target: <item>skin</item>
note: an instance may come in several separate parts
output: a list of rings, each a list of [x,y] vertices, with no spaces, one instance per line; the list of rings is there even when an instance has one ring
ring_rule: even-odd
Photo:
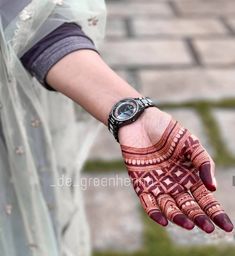
[[[124,80],[120,77],[104,62],[99,54],[91,50],[84,49],[69,54],[52,67],[48,73],[46,79],[48,84],[71,99],[82,107],[98,120],[107,126],[108,117],[112,106],[120,100],[127,97],[141,97],[145,96],[136,90]],[[119,140],[121,148],[126,147],[142,149],[150,147],[159,141],[162,137],[172,118],[168,113],[162,111],[156,107],[152,107],[145,110],[143,114],[133,123],[119,129]],[[209,234],[214,231],[214,226],[205,212],[205,217],[199,217],[196,221],[191,219],[187,215],[182,213],[178,219],[173,220],[174,223],[186,229],[191,230],[196,225]],[[209,168],[200,168],[198,179],[203,182],[208,191],[216,191],[216,181],[214,175],[214,162],[208,154],[210,164]],[[233,226],[230,220],[223,212],[216,224],[222,229],[228,232],[233,231]],[[150,216],[154,221],[163,226],[166,226],[168,222],[164,212],[159,212],[158,215]],[[125,155],[123,152],[123,157],[125,160]]]

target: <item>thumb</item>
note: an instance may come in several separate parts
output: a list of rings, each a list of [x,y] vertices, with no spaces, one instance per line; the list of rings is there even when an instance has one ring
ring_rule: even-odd
[[[199,171],[199,175],[204,184],[208,190],[213,191],[215,191],[217,186],[217,183],[214,174],[213,166],[215,165],[210,162],[206,162],[201,165],[200,164]]]
[[[215,191],[217,186],[216,180],[214,175],[215,173],[215,166],[214,162],[208,153],[205,149],[200,143],[198,138],[196,136],[192,135],[189,138],[189,147],[191,152],[190,157],[193,164],[198,170],[199,171],[199,175],[202,181],[208,190],[213,191]]]

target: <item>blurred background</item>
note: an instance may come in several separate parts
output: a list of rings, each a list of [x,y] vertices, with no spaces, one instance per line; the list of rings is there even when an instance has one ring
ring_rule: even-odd
[[[235,222],[235,123],[235,0],[107,0],[108,17],[106,38],[100,50],[102,56],[111,67],[133,86],[145,95],[155,99],[160,108],[168,112],[198,136],[217,164],[216,175],[218,183],[218,189],[216,196],[232,219]],[[160,256],[197,255],[207,256],[212,255],[235,255],[235,244],[234,233],[229,234],[217,229],[213,234],[207,235],[196,228],[189,232],[170,224],[166,229],[160,227],[146,217],[141,208],[138,199],[131,186],[123,186],[89,186],[84,192],[89,223],[91,228],[91,235],[95,256],[133,256],[156,255]],[[127,177],[126,171],[123,165],[119,146],[104,126],[96,142],[91,151],[89,160],[84,168],[83,176],[100,179],[118,176],[121,180]]]

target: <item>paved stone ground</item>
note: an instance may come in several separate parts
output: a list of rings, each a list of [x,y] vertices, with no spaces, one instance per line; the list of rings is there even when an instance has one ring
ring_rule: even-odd
[[[84,192],[88,215],[88,219],[91,227],[91,236],[94,249],[99,250],[108,250],[132,252],[140,249],[143,243],[142,240],[143,225],[141,221],[141,215],[139,209],[139,201],[131,186],[127,173],[117,171],[113,173],[87,174],[82,177],[91,180],[92,184]],[[110,184],[110,186],[106,186],[105,183]],[[100,186],[96,185],[100,183]]]
[[[234,109],[226,110],[216,109],[215,111],[214,109],[214,114],[218,122],[221,133],[223,138],[232,154],[235,156],[235,138],[234,134],[235,134],[234,130],[235,126],[235,111]]]
[[[107,0],[108,17],[107,28],[107,37],[100,51],[107,63],[132,85],[144,94],[153,98],[160,104],[171,103],[181,104],[187,102],[193,103],[203,100],[208,102],[215,101],[223,101],[229,98],[235,99],[235,0],[229,0]],[[114,250],[128,248],[130,239],[134,239],[132,249],[138,249],[138,243],[141,243],[142,225],[138,215],[138,205],[129,191],[115,188],[105,189],[91,188],[87,194],[89,200],[88,211],[90,216],[95,248],[102,249],[113,248]],[[230,108],[212,108],[211,114],[219,128],[222,140],[228,151],[235,157],[235,104]],[[181,106],[176,109],[168,110],[171,114],[200,138],[205,146],[212,155],[216,154],[215,149],[211,144],[201,118],[194,109]],[[233,234],[227,235],[219,230],[212,236],[206,236],[195,228],[194,235],[172,225],[168,229],[170,237],[177,243],[184,244],[200,244],[217,243],[221,241],[234,241]],[[232,184],[235,168],[226,169],[219,167],[217,173],[217,178],[220,188],[216,195],[235,222],[235,210],[232,196],[235,188]],[[109,161],[121,159],[119,147],[104,126],[100,134],[100,138],[93,147],[90,156],[90,161],[95,159]],[[127,197],[128,205],[123,204],[119,199]],[[124,223],[129,223],[126,229]],[[112,239],[116,240],[115,245]]]

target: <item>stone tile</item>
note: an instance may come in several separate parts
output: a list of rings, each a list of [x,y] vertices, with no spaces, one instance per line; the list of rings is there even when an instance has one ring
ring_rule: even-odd
[[[90,151],[89,158],[89,160],[103,160],[107,161],[118,160],[122,159],[121,150],[120,151],[120,146],[115,140],[113,136],[105,126],[100,130],[100,131],[95,142]]]
[[[229,244],[234,245],[235,239],[235,235],[234,231],[231,233],[227,233],[217,227],[213,233],[209,235],[205,233],[196,227],[191,231],[184,230],[176,225],[171,224],[167,227],[168,233],[171,238],[176,244],[185,245],[216,245],[221,246],[221,244]],[[235,168],[229,169],[220,169],[216,171],[216,177],[218,185],[217,190],[214,195],[221,204],[231,219],[235,226],[235,206],[233,197],[227,195],[233,195],[235,192],[235,186],[232,186],[233,175],[235,177]]]
[[[88,219],[91,229],[91,237],[94,249],[99,250],[107,250],[127,252],[139,250],[143,244],[142,240],[143,226],[141,219],[141,216],[139,200],[134,192],[127,173],[122,173],[118,172],[116,173],[91,174],[89,175],[84,173],[82,178],[88,181],[92,179],[96,183],[90,182],[91,184],[84,192]],[[109,183],[110,182],[111,186],[101,186],[101,184]],[[117,183],[113,183],[116,179]]]
[[[194,43],[195,47],[199,54],[200,54],[201,60],[204,64],[211,65],[235,65],[235,39],[230,38],[232,39],[202,40],[196,40]]]
[[[167,16],[167,17],[172,15],[172,12],[170,7],[167,3],[161,2],[144,2],[132,1],[120,2],[116,1],[118,2],[109,2],[107,5],[107,9],[109,17],[110,16],[122,17],[126,17],[144,15],[150,15]]]
[[[178,103],[187,101],[208,100],[219,100],[219,99],[235,97],[235,93],[234,86],[235,82],[234,69],[221,70],[217,69],[216,70],[210,69],[199,69],[177,70],[144,70],[139,73],[142,84],[142,93],[147,96],[157,99],[160,103],[165,102],[171,103],[172,102],[178,102]]]
[[[122,70],[116,69],[115,71],[120,77],[126,81],[131,84],[133,83],[133,79],[131,73],[126,70]]]
[[[123,40],[121,41],[113,42],[107,41],[103,44],[100,50],[102,56],[107,63],[112,66],[131,67],[139,67],[145,65],[151,66],[162,65],[187,65],[192,63],[191,57],[188,52],[187,48],[183,42],[179,40],[141,40]]]
[[[193,14],[200,15],[234,15],[235,13],[235,2],[232,0],[206,0],[208,1],[202,0],[175,0],[178,9],[182,14],[187,15],[195,15]]]
[[[120,77],[126,81],[132,86],[138,90],[139,90],[139,88],[140,86],[138,77],[135,77],[135,74],[132,73],[132,71],[120,70],[116,69],[115,71]]]
[[[214,19],[188,19],[182,18],[164,19],[142,18],[133,19],[134,31],[137,36],[172,36],[176,37],[195,36],[202,36],[221,35],[226,34],[226,30],[222,24],[218,20]]]
[[[222,138],[223,138],[226,145],[233,155],[235,156],[235,134],[234,130],[235,126],[235,109],[229,109],[231,110],[225,109],[217,109],[215,110],[214,111],[214,115],[217,120],[221,132]]]
[[[226,212],[232,220],[235,225],[235,209],[234,198],[228,195],[234,195],[235,191],[235,184],[233,184],[233,180],[235,176],[235,167],[232,168],[228,168],[224,169],[220,168],[216,170],[216,178],[218,185],[217,190],[215,193],[215,195],[218,200],[221,204]]]
[[[118,19],[109,18],[107,21],[106,30],[106,37],[109,38],[121,38],[126,36],[126,33],[124,20]]]
[[[232,18],[227,20],[228,23],[232,28],[235,33],[235,18]]]
[[[181,108],[179,109],[166,109],[165,111],[172,115],[173,118],[177,120],[192,133],[198,137],[200,139],[201,143],[212,157],[214,152],[212,147],[210,144],[208,136],[206,134],[202,123],[200,117],[195,111],[190,109],[185,109]]]

